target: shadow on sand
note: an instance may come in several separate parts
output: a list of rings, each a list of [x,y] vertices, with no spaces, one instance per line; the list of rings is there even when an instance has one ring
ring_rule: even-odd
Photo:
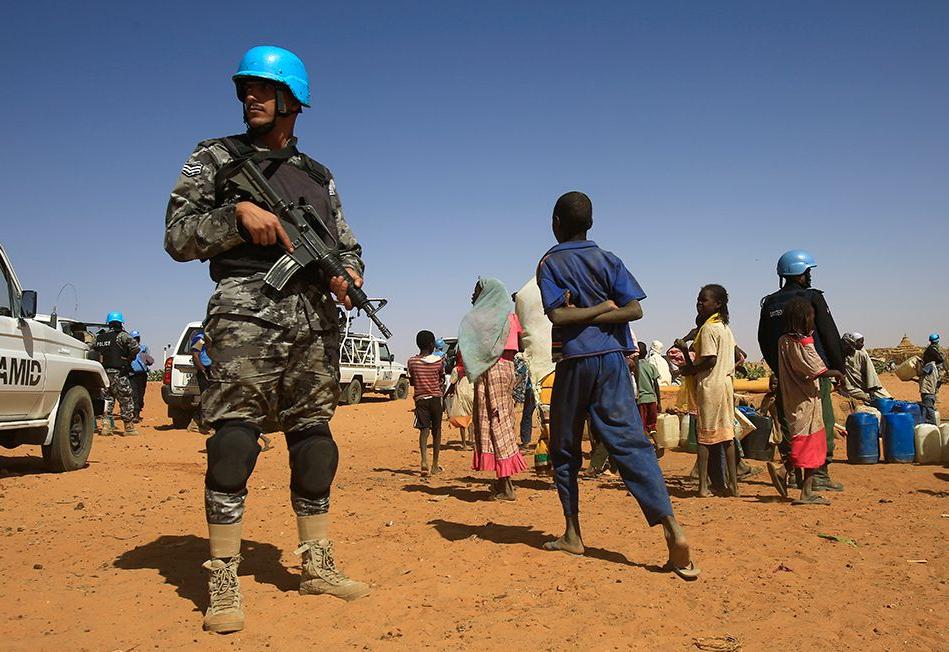
[[[469,488],[456,486],[435,486],[424,484],[407,484],[402,487],[402,491],[428,494],[432,496],[448,496],[464,502],[472,503],[490,500],[491,492],[488,490],[473,490]]]
[[[154,569],[170,584],[174,586],[179,596],[192,602],[197,610],[204,611],[208,602],[207,574],[200,565],[208,559],[208,542],[206,538],[189,535],[164,535],[151,542],[132,549],[117,557],[113,563],[114,567],[125,570]],[[243,561],[238,574],[244,576],[251,575],[259,583],[272,585],[284,592],[296,591],[299,586],[299,576],[291,573],[281,564],[281,550],[271,544],[244,539],[242,546]]]
[[[563,554],[543,550],[543,544],[556,538],[528,525],[508,525],[489,522],[483,525],[473,525],[436,519],[428,522],[444,538],[449,541],[458,541],[474,537],[500,545],[524,545],[541,551],[548,554]],[[650,572],[662,573],[666,572],[661,566],[645,564],[631,561],[624,554],[599,548],[586,547],[584,556],[608,562],[645,569]]]
[[[15,477],[51,473],[47,470],[43,457],[31,456],[23,457],[0,457],[0,480],[7,477]]]

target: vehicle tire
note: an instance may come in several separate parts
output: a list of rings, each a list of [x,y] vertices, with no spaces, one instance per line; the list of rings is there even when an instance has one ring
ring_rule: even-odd
[[[43,457],[49,471],[62,472],[76,470],[85,467],[92,446],[95,417],[91,398],[87,389],[79,384],[68,389],[61,399],[53,429],[51,444],[42,446]]]
[[[363,387],[361,379],[357,377],[352,380],[346,387],[344,394],[345,402],[348,405],[355,405],[361,402],[363,391]]]
[[[403,376],[399,380],[392,394],[390,395],[393,400],[402,400],[407,398],[409,394],[410,386],[409,380]]]
[[[168,407],[168,415],[172,422],[173,427],[177,429],[183,429],[188,427],[194,415],[193,411],[187,409]]]

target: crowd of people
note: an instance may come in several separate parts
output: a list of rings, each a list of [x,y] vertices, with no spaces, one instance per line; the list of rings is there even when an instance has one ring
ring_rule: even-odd
[[[528,467],[523,456],[534,447],[535,469],[551,469],[565,515],[565,534],[544,547],[582,555],[577,475],[582,465],[580,442],[585,432],[591,440],[590,474],[617,472],[652,526],[662,524],[670,547],[669,568],[688,580],[698,576],[681,527],[676,523],[657,461],[664,452],[656,436],[663,386],[679,384],[674,410],[690,415],[697,446],[697,496],[739,496],[738,479],[757,470],[743,463],[734,379],[748,358],[729,329],[729,292],[718,283],[702,286],[696,300],[695,327],[664,352],[662,342],[639,343],[629,324],[642,316],[643,290],[620,260],[586,238],[592,223],[592,204],[586,195],[574,191],[558,199],[553,214],[553,230],[558,243],[540,261],[536,279],[551,328],[552,391],[537,441],[531,443],[532,424],[524,392],[531,378],[521,336],[523,331],[505,287],[498,279],[479,278],[472,296],[472,309],[461,322],[457,354],[446,361],[436,353],[435,335],[428,330],[418,333],[419,354],[408,361],[414,388],[422,474],[437,473],[440,435],[433,436],[433,467],[428,466],[427,432],[441,432],[435,421],[446,401],[449,422],[460,431],[463,448],[470,437],[474,444],[472,469],[496,474],[492,500],[516,500],[513,477]],[[831,393],[836,391],[850,402],[851,410],[888,396],[859,332],[840,335],[822,292],[810,286],[816,260],[806,251],[785,252],[777,262],[780,289],[762,299],[757,343],[772,374],[763,409],[771,414],[781,462],[766,464],[775,489],[787,500],[792,486],[801,490],[793,505],[826,505],[830,502],[822,492],[844,490],[831,476],[835,422]],[[944,363],[937,334],[933,334],[920,363],[920,389],[924,420],[934,422],[936,392]],[[540,387],[526,392],[538,400]]]

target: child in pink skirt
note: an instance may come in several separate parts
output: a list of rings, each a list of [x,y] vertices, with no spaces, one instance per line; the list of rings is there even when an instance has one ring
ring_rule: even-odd
[[[819,378],[825,376],[842,380],[843,375],[838,371],[828,369],[815,348],[813,335],[815,313],[810,302],[802,298],[794,298],[784,308],[785,330],[778,343],[778,381],[785,416],[792,439],[790,459],[792,465],[803,472],[802,492],[800,499],[793,501],[793,505],[831,504],[826,498],[812,492],[814,470],[824,465],[827,452],[827,444],[824,426]]]

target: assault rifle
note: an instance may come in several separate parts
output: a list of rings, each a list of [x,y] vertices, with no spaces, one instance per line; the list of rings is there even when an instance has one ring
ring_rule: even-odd
[[[321,217],[313,207],[307,204],[296,205],[285,201],[277,194],[255,164],[249,158],[227,170],[221,170],[225,177],[247,199],[276,215],[280,220],[293,246],[293,252],[283,255],[267,273],[264,279],[267,284],[278,290],[282,289],[296,272],[311,264],[316,264],[324,273],[327,280],[333,277],[341,277],[348,282],[347,294],[355,307],[365,313],[375,324],[386,338],[391,338],[391,333],[376,314],[388,302],[384,299],[371,301],[362,289],[356,286],[351,276],[344,267],[338,254],[334,238]],[[327,245],[324,239],[334,242],[334,246]]]

